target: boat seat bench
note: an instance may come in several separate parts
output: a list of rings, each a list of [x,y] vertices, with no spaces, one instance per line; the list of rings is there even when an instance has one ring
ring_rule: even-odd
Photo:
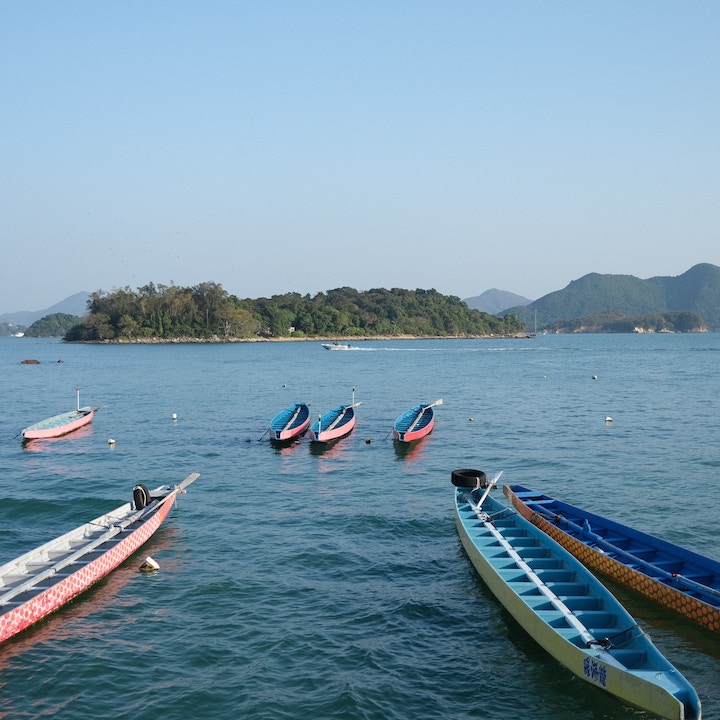
[[[641,667],[647,657],[645,653],[634,650],[613,649],[612,655],[627,667],[632,668]],[[651,671],[651,675],[655,675],[655,671]]]
[[[551,556],[545,557],[531,558],[527,559],[527,563],[531,568],[537,572],[544,569],[558,569],[564,567],[565,565],[560,559]]]
[[[612,630],[616,627],[617,618],[614,614],[600,610],[593,610],[591,611],[577,611],[574,613],[583,624],[590,629],[595,628],[592,632],[606,633]]]
[[[516,550],[523,560],[526,560],[536,558],[547,558],[552,557],[547,549],[540,546],[528,546],[520,547],[516,546]]]
[[[596,610],[602,608],[602,601],[598,598],[585,595],[587,596],[568,596],[563,599],[564,605],[574,612],[582,610]]]
[[[555,582],[565,582],[563,583],[571,582],[575,579],[576,575],[575,571],[564,569],[538,569],[534,572],[540,577],[543,582],[548,585]]]
[[[556,595],[565,602],[566,598],[572,596],[580,596],[588,594],[588,586],[581,582],[560,582],[556,583],[548,582],[547,585],[553,592]]]

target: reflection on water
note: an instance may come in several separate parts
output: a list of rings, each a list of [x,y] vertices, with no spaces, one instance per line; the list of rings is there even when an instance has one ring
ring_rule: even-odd
[[[89,423],[65,435],[53,438],[33,439],[28,440],[22,439],[22,446],[24,450],[36,452],[46,451],[50,449],[58,443],[62,444],[70,441],[90,438],[94,433],[93,423]]]
[[[426,448],[424,448],[432,435],[427,435],[417,440],[409,443],[393,440],[393,445],[397,459],[409,463],[414,463],[425,458],[426,454]]]
[[[139,565],[148,554],[159,555],[170,549],[179,535],[177,529],[169,526],[161,527],[154,536],[116,569],[65,605],[4,643],[0,657],[0,673],[9,668],[16,657],[35,649],[42,645],[55,646],[69,639],[76,641],[86,639],[90,642],[100,640],[108,632],[107,618],[92,620],[94,615],[135,605],[139,600],[137,595],[122,593],[135,578],[139,582],[151,581],[151,574],[140,572]],[[116,622],[126,623],[142,620],[142,614],[127,613],[120,611]],[[170,564],[161,563],[161,571],[177,572],[181,567],[176,560]]]
[[[301,437],[297,437],[289,440],[276,440],[271,438],[269,441],[271,447],[275,450],[277,454],[283,455],[294,451],[297,447],[301,445]]]
[[[312,442],[309,444],[310,452],[314,456],[336,457],[341,454],[342,450],[341,450],[344,438],[340,438],[329,442]]]

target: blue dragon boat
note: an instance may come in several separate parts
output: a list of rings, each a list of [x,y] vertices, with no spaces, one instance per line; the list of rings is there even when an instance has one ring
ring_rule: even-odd
[[[512,485],[504,487],[504,492],[517,510],[527,519],[553,538],[590,568],[665,608],[675,612],[689,620],[716,633],[720,633],[720,562],[659,538],[519,485]]]
[[[664,718],[675,720],[701,720],[701,703],[694,688],[656,647],[643,630],[605,586],[574,556],[511,507],[491,498],[489,493],[499,479],[499,475],[487,483],[485,473],[476,471],[478,482],[472,487],[472,472],[465,470],[451,475],[455,490],[455,515],[457,530],[466,553],[482,579],[498,600],[537,643],[578,678],[626,703]]]

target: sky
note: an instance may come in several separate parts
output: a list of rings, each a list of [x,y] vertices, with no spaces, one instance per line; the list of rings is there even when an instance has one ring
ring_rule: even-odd
[[[535,300],[591,272],[651,277],[680,275],[698,262],[720,265],[720,4],[715,0],[545,0],[126,0],[119,2],[64,0],[0,1],[0,313],[44,309],[77,292],[216,282],[238,298],[256,298],[291,292],[314,295],[338,287],[429,289],[466,299],[496,287]]]

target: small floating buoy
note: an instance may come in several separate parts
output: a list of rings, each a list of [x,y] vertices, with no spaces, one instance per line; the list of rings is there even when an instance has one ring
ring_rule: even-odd
[[[172,420],[177,420],[177,415],[178,414],[174,413],[172,415]]]
[[[598,378],[598,376],[597,375],[593,375],[592,378],[592,380],[597,380]]]
[[[140,566],[139,570],[146,572],[150,572],[159,570],[159,564],[152,558],[149,556],[145,558],[145,559]]]
[[[108,444],[111,445],[111,446],[115,444],[115,440],[111,438],[108,439]]]
[[[366,438],[365,441],[366,444],[370,444],[371,443],[371,439],[370,438]]]
[[[469,417],[469,421],[472,422],[474,421],[474,418],[473,417]]]
[[[605,422],[608,423],[612,423],[613,421],[612,417],[608,416],[605,418]]]

